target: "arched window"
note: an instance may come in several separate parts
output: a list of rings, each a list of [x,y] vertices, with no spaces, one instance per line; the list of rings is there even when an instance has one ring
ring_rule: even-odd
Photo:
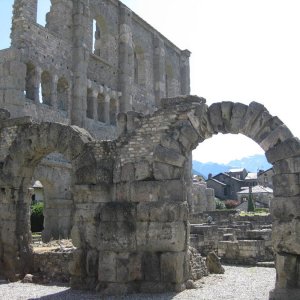
[[[87,118],[93,119],[93,93],[92,89],[88,89],[87,92],[87,110],[86,114]]]
[[[33,101],[35,100],[35,85],[36,71],[36,67],[31,63],[27,63],[26,66],[25,92],[25,97]]]
[[[41,95],[40,102],[45,104],[50,105],[51,103],[51,77],[49,72],[45,71],[43,71],[41,75],[41,87],[40,85],[41,91],[40,90]]]
[[[112,125],[116,125],[116,121],[117,107],[117,101],[113,98],[111,99],[110,100],[110,124]]]
[[[106,121],[105,118],[105,98],[103,94],[99,94],[98,97],[98,119],[100,122],[104,122]]]
[[[57,85],[57,97],[58,109],[66,111],[68,110],[69,94],[69,85],[67,80],[63,77],[59,79]]]

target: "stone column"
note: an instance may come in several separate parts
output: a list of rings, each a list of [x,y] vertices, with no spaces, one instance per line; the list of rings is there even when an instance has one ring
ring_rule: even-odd
[[[42,71],[40,67],[36,67],[36,72],[34,82],[34,101],[36,104],[40,104],[40,95],[42,98],[42,91],[40,91],[41,83],[41,75]]]
[[[53,75],[51,85],[51,106],[56,109],[57,109],[57,87],[58,77],[57,75]]]
[[[95,121],[98,121],[98,91],[94,90],[92,92],[93,109],[93,116],[92,116]]]
[[[105,95],[104,111],[104,120],[107,125],[110,125],[110,97],[109,95]]]
[[[181,93],[182,95],[186,95],[190,94],[190,70],[189,59],[191,52],[188,50],[184,50],[182,52],[181,50],[180,63],[181,89]]]
[[[155,98],[156,106],[160,108],[160,102],[161,98],[165,97],[166,93],[166,88],[165,77],[166,73],[165,66],[165,49],[163,40],[158,36],[155,36],[153,41],[154,47],[154,82]]]
[[[132,110],[132,86],[133,82],[134,60],[134,55],[132,41],[132,24],[131,22],[132,14],[131,10],[126,7],[122,5],[119,9],[120,28],[119,30],[120,34],[119,43],[119,89],[122,94],[120,104],[120,112],[126,112]]]
[[[87,1],[79,0],[74,0],[73,3],[73,72],[74,74],[73,91],[71,109],[71,124],[83,127],[85,126],[85,122],[87,105],[87,73],[89,57],[89,52],[87,48],[88,42],[86,33],[89,27],[90,17],[89,6]]]

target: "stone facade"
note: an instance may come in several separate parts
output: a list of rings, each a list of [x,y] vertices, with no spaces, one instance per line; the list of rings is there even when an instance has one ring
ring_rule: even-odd
[[[72,164],[72,189],[74,196],[74,215],[71,234],[73,242],[77,249],[70,267],[72,286],[96,289],[103,293],[121,293],[140,291],[182,290],[189,277],[189,253],[188,249],[189,229],[187,200],[190,194],[191,180],[190,172],[186,171],[190,165],[190,153],[201,142],[216,133],[242,133],[256,141],[266,152],[267,160],[275,165],[274,188],[274,200],[272,204],[273,226],[273,246],[278,260],[276,290],[292,290],[299,293],[299,271],[298,264],[299,254],[299,189],[297,164],[293,163],[300,154],[300,143],[277,117],[272,117],[263,105],[253,102],[248,105],[228,102],[216,103],[208,107],[203,98],[190,96],[162,100],[162,108],[150,115],[144,116],[134,113],[120,114],[118,118],[118,131],[122,134],[114,141],[95,141],[88,132],[75,126],[52,123],[32,123],[28,118],[1,120],[1,133],[10,126],[14,128],[11,135],[11,147],[0,147],[7,150],[1,164],[0,182],[1,190],[1,207],[0,211],[1,229],[0,243],[1,271],[13,280],[15,273],[25,274],[31,267],[30,231],[28,226],[30,201],[28,193],[28,187],[36,167],[42,158],[53,152],[62,153]]]
[[[46,17],[45,28],[37,23],[38,0],[14,0],[11,36],[11,48],[0,50],[0,108],[7,109],[13,118],[29,116],[36,122],[55,122],[68,125],[77,125],[85,129],[97,140],[107,140],[116,139],[118,135],[116,124],[118,113],[132,111],[145,114],[154,112],[160,105],[161,97],[189,94],[189,50],[182,51],[118,0],[81,0],[71,1],[67,0],[51,1],[51,8]],[[71,163],[57,153],[51,153],[40,162],[31,181],[39,180],[45,188],[45,229],[43,233],[44,242],[53,238],[69,238],[71,229],[73,195],[70,190],[71,172]],[[14,129],[8,126],[4,138],[9,139]]]

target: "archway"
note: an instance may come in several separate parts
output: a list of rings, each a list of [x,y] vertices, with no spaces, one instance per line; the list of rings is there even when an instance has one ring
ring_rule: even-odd
[[[32,267],[32,250],[30,246],[31,236],[29,221],[30,205],[32,200],[31,183],[34,171],[41,160],[49,154],[55,152],[63,154],[71,163],[74,171],[72,175],[72,186],[76,184],[77,178],[76,170],[82,166],[80,154],[84,153],[85,145],[93,140],[92,138],[86,131],[75,126],[70,126],[54,123],[43,123],[39,124],[27,124],[19,127],[19,132],[9,150],[9,153],[4,162],[2,172],[2,181],[6,186],[3,191],[5,195],[5,200],[11,209],[6,222],[8,224],[2,230],[0,243],[2,248],[1,259],[3,263],[3,268],[1,271],[7,272],[6,276],[13,280],[16,274],[26,274]],[[4,234],[5,229],[10,232],[10,236]]]
[[[273,243],[276,254],[276,265],[277,275],[275,296],[280,293],[281,298],[286,297],[295,289],[299,293],[299,280],[300,276],[298,267],[300,254],[299,225],[299,201],[300,189],[298,184],[300,151],[300,143],[278,117],[273,117],[262,104],[253,102],[248,105],[230,102],[215,103],[208,107],[203,98],[190,96],[170,99],[162,99],[162,108],[153,115],[141,119],[135,125],[135,130],[118,152],[116,163],[120,171],[115,173],[114,182],[120,185],[119,189],[127,187],[123,193],[116,193],[116,201],[136,203],[142,214],[138,216],[136,234],[143,243],[143,233],[138,232],[143,228],[148,239],[146,243],[152,247],[151,255],[164,254],[159,261],[164,264],[166,256],[171,250],[173,259],[184,264],[186,261],[188,244],[176,244],[178,240],[175,234],[168,237],[158,236],[147,228],[159,228],[162,223],[172,228],[174,232],[178,232],[178,225],[182,226],[182,233],[187,232],[187,217],[179,208],[189,197],[191,182],[190,169],[190,153],[197,145],[213,135],[219,133],[243,134],[259,144],[265,152],[267,160],[273,165],[275,173],[273,177],[274,199],[272,207],[273,217]],[[162,277],[171,282],[182,283],[186,280],[183,269],[177,270],[171,263],[166,266],[164,271],[156,270]],[[165,278],[165,271],[177,276],[176,280],[172,277]],[[175,212],[182,212],[173,219],[174,206],[178,208]],[[177,222],[176,225],[167,221],[168,217]],[[179,246],[176,248],[167,248],[165,244]],[[165,209],[169,212],[162,215],[157,213]],[[127,128],[131,122],[127,114]]]

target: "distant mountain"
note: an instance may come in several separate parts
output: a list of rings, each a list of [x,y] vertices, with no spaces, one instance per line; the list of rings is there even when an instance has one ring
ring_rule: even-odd
[[[243,158],[239,160],[235,160],[231,161],[227,164],[220,164],[211,162],[207,163],[202,163],[198,161],[193,160],[193,174],[198,175],[197,173],[202,174],[207,179],[210,172],[212,175],[215,175],[222,172],[226,172],[234,168],[244,168],[250,172],[256,172],[260,169],[262,170],[266,170],[272,167],[267,161],[265,155],[261,155],[257,154],[259,155],[255,155]]]

